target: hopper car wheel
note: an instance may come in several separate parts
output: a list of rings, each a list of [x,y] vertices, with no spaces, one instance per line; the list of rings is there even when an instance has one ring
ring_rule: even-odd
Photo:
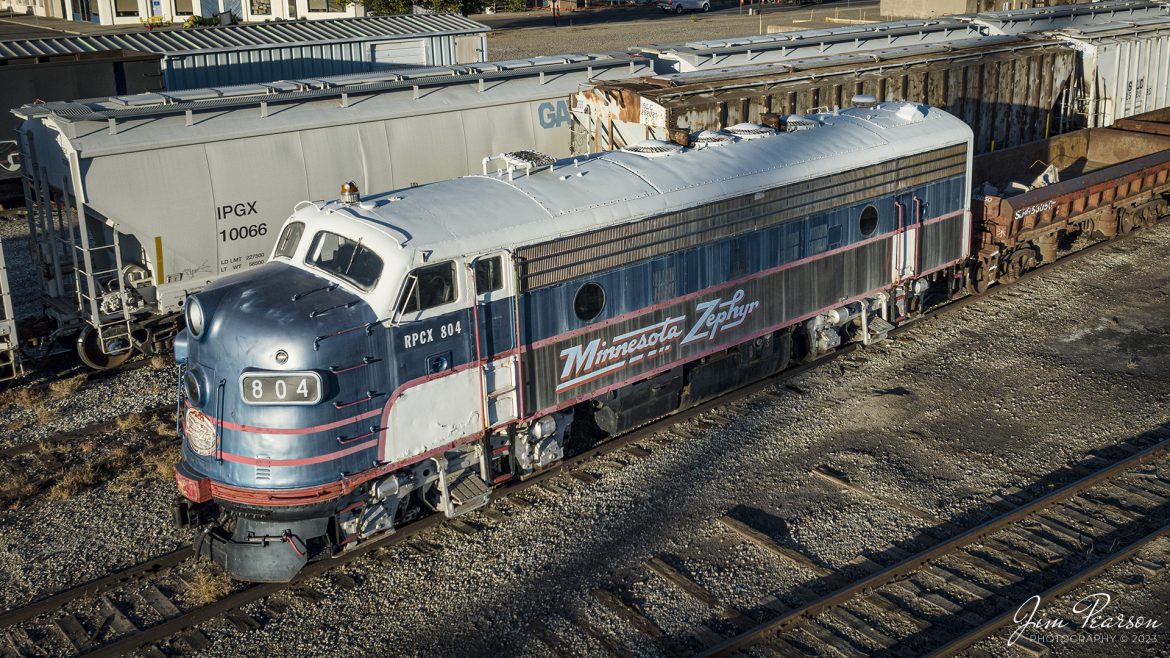
[[[967,280],[967,291],[976,294],[982,294],[986,292],[990,285],[990,278],[986,267],[982,263],[971,268]]]
[[[1006,265],[1005,270],[999,278],[1003,283],[1011,283],[1017,280],[1025,273],[1035,267],[1036,263],[1035,253],[1030,249],[1022,249],[1016,251],[1010,256]]]
[[[1118,235],[1127,235],[1133,231],[1137,223],[1133,214],[1127,211],[1123,211],[1119,220],[1118,229]]]
[[[124,364],[133,353],[133,348],[128,339],[124,337],[108,339],[106,346],[108,353],[102,349],[97,331],[88,325],[83,329],[76,342],[77,350],[80,359],[88,367],[95,370],[108,370],[117,368]]]

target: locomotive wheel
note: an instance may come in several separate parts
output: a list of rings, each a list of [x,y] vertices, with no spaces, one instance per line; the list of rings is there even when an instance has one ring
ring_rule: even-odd
[[[86,326],[82,331],[76,342],[77,353],[82,362],[88,367],[94,370],[108,370],[117,368],[124,364],[133,353],[133,348],[128,339],[124,337],[109,339],[105,342],[110,354],[103,350],[99,340],[98,332],[92,326]]]

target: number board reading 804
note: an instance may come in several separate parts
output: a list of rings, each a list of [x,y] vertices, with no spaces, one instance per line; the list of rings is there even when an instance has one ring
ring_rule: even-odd
[[[257,405],[274,404],[298,404],[311,405],[319,403],[322,397],[322,387],[320,375],[314,372],[272,373],[249,372],[242,375],[240,381],[242,400],[247,404]]]

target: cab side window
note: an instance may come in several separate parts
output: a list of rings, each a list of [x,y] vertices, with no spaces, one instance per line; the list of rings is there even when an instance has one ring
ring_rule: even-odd
[[[409,313],[422,311],[455,301],[457,294],[455,271],[455,264],[452,260],[439,264],[418,268],[408,276],[399,309],[402,313]]]
[[[274,257],[279,257],[290,258],[294,255],[303,233],[305,225],[301,222],[292,222],[286,226],[279,239],[274,253]]]
[[[482,294],[501,289],[503,285],[502,261],[500,255],[488,258],[481,258],[475,261],[474,267],[476,294]]]

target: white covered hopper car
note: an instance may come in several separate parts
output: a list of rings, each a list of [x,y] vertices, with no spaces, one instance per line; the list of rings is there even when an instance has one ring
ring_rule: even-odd
[[[263,264],[275,240],[275,232],[299,200],[333,197],[337,180],[356,180],[366,189],[397,189],[480,171],[484,156],[530,148],[557,156],[569,156],[569,97],[591,81],[620,79],[649,73],[647,59],[624,54],[571,54],[522,60],[162,93],[75,102],[28,105],[14,111],[26,120],[19,131],[34,253],[46,315],[36,325],[20,327],[21,336],[76,336],[81,360],[95,368],[117,367],[136,349],[151,354],[172,336],[185,296],[220,277]]]

